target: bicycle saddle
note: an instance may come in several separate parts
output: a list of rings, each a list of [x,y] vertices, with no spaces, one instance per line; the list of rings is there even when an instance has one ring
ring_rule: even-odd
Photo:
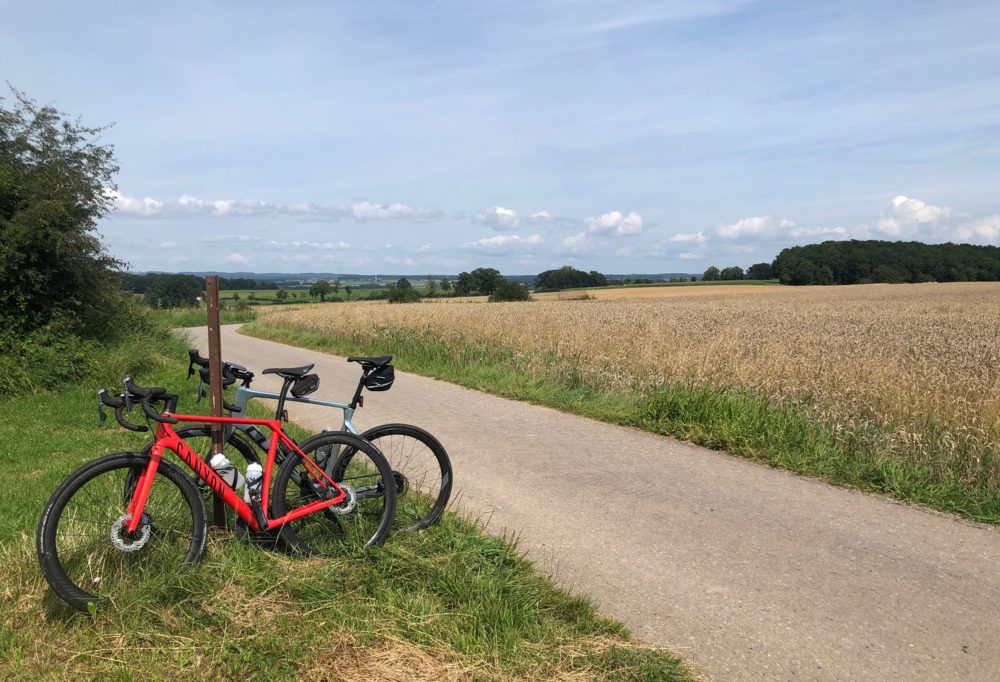
[[[291,368],[272,368],[264,369],[262,373],[265,374],[276,374],[286,379],[294,379],[302,377],[306,374],[314,367],[313,363],[304,366]]]
[[[381,367],[389,364],[392,360],[393,356],[389,355],[377,357],[348,357],[347,362],[356,362],[366,366]]]

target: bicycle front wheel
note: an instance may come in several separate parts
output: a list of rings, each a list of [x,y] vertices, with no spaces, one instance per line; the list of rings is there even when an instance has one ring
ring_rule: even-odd
[[[301,446],[302,452],[348,493],[347,499],[339,505],[298,518],[284,525],[286,541],[299,553],[326,555],[343,554],[357,548],[367,548],[379,545],[384,541],[391,527],[396,507],[396,493],[392,470],[384,456],[370,444],[350,434],[331,432],[313,437]],[[271,505],[275,516],[279,517],[333,492],[333,487],[311,469],[298,453],[290,453],[280,467],[271,488]]]
[[[45,506],[37,531],[37,551],[43,575],[58,595],[75,608],[86,611],[90,602],[98,606],[116,598],[166,584],[157,578],[201,559],[204,553],[207,532],[204,505],[195,486],[175,465],[161,459],[138,529],[132,534],[125,530],[128,506],[138,483],[150,460],[150,455],[138,453],[116,453],[88,463],[69,476],[53,494]]]

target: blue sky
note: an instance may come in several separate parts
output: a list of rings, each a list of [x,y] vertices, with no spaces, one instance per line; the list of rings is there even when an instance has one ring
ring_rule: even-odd
[[[827,239],[877,238],[1000,244],[1000,4],[993,2],[753,2],[742,0],[659,2],[600,1],[454,2],[29,3],[0,1],[0,76],[29,95],[93,124],[115,124],[102,138],[115,145],[120,166],[115,212],[100,227],[111,251],[138,270],[307,271],[423,274],[495,267],[507,274],[528,274],[565,264],[608,272],[701,272],[705,267],[770,261],[783,246]]]

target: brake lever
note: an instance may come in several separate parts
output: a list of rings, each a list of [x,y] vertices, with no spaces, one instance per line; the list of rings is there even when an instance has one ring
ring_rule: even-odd
[[[99,426],[103,426],[106,422],[107,416],[105,412],[103,403],[99,398],[98,406],[99,422]],[[100,395],[103,391],[103,389],[97,393]]]

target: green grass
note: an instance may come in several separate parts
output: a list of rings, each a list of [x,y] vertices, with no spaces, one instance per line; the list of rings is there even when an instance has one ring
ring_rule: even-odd
[[[189,308],[175,308],[155,311],[156,316],[161,319],[171,328],[202,326],[207,326],[207,312],[204,307],[199,308],[191,307]],[[228,324],[252,322],[256,319],[256,312],[252,308],[244,311],[238,311],[230,308],[220,310],[220,324]]]
[[[121,366],[111,362],[85,384],[24,398],[0,400],[0,463],[8,483],[0,500],[0,559],[6,568],[0,582],[0,675],[4,679],[48,679],[55,677],[98,679],[188,678],[225,679],[378,679],[393,675],[425,679],[483,679],[547,678],[688,680],[692,678],[676,655],[634,643],[621,624],[600,616],[590,602],[559,589],[531,565],[509,541],[483,534],[477,525],[448,512],[440,525],[419,534],[394,534],[383,548],[330,559],[299,559],[243,545],[224,532],[213,534],[206,559],[191,571],[159,578],[94,615],[73,612],[51,593],[39,574],[32,539],[43,504],[60,481],[82,463],[107,452],[142,449],[146,436],[97,426],[95,388],[118,386]],[[141,384],[166,386],[182,394],[181,407],[193,411],[194,382],[184,382],[186,344],[163,333],[140,364],[132,363]]]
[[[238,301],[246,302],[252,305],[295,304],[320,302],[318,298],[311,298],[307,289],[287,289],[288,297],[282,302],[277,297],[278,289],[268,289],[266,290],[219,290],[220,302],[224,305],[231,305],[237,302],[234,295],[239,295]],[[363,299],[377,293],[384,293],[386,289],[377,289],[352,287],[352,294],[348,296],[343,285],[335,295],[332,291],[327,295],[327,301],[338,299],[346,301]]]
[[[446,342],[432,335],[401,329],[381,329],[375,338],[360,336],[349,338],[323,336],[256,323],[242,327],[242,333],[338,354],[375,355],[392,354],[397,367],[499,395],[544,405],[598,419],[676,437],[838,484],[880,493],[962,515],[974,520],[1000,524],[1000,495],[991,482],[981,478],[967,479],[943,467],[934,469],[896,455],[885,435],[894,433],[894,425],[870,426],[877,420],[858,420],[862,425],[852,429],[828,424],[811,405],[778,402],[754,393],[720,389],[709,386],[667,382],[652,390],[612,390],[583,381],[575,368],[553,358],[532,358],[514,350],[467,342]],[[987,455],[1000,459],[1000,450]]]

